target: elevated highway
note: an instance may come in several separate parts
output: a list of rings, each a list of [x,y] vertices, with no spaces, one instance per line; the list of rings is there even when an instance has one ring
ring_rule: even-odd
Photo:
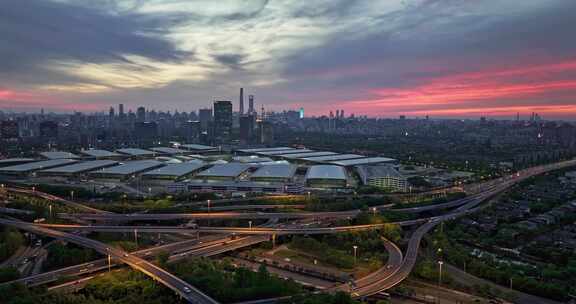
[[[28,223],[10,220],[0,219],[0,224],[13,227],[34,233],[68,241],[76,244],[80,246],[93,249],[103,254],[127,264],[133,268],[146,274],[174,291],[184,299],[191,303],[206,304],[213,304],[217,302],[199,290],[182,280],[159,267],[141,258],[123,251],[114,247],[110,247],[103,243],[76,235],[54,230]]]

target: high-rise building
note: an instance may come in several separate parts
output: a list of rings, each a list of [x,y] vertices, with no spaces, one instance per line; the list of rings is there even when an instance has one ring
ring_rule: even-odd
[[[214,135],[216,140],[221,143],[229,141],[232,133],[233,116],[232,113],[232,102],[226,100],[214,101]]]
[[[134,125],[134,136],[138,139],[151,139],[155,138],[158,134],[158,126],[156,122],[136,122]]]
[[[124,106],[123,104],[119,104],[119,108],[118,115],[120,120],[124,120],[125,117]]]
[[[240,88],[239,105],[239,113],[240,115],[244,114],[244,100],[243,96],[244,96],[243,88]]]
[[[199,110],[198,114],[201,127],[201,131],[208,131],[209,126],[213,119],[212,110],[213,109],[204,108],[206,109],[199,109]]]
[[[109,112],[109,119],[110,121],[114,119],[115,113],[114,107],[110,107]]]
[[[39,124],[39,133],[41,137],[48,138],[57,138],[58,136],[58,125],[56,122],[52,121],[44,121]]]
[[[137,110],[136,117],[137,115],[137,122],[142,122],[146,121],[146,112],[145,108],[141,106],[142,107],[138,107]]]
[[[253,114],[255,113],[254,102],[254,95],[249,95],[249,105],[248,114]]]
[[[244,115],[240,116],[239,121],[239,132],[240,142],[243,144],[247,144],[252,142],[254,135],[253,133],[255,120],[253,115],[247,114],[248,115]]]
[[[302,119],[304,118],[304,109],[302,106],[299,111],[299,118]]]
[[[19,137],[19,129],[18,122],[9,120],[7,121],[2,121],[0,124],[0,137],[3,139],[14,139]]]
[[[270,121],[260,120],[256,123],[258,123],[258,142],[259,144],[270,145],[274,143],[274,132],[273,125]]]
[[[185,138],[190,142],[199,142],[201,131],[201,126],[200,121],[187,120],[183,125],[184,133]]]

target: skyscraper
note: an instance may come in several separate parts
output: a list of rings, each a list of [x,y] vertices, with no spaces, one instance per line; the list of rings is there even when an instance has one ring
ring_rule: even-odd
[[[252,114],[255,113],[254,102],[254,95],[249,95],[249,105],[248,114]]]
[[[220,100],[222,101],[214,101],[214,135],[217,141],[223,143],[229,141],[232,131],[233,118],[232,111],[232,101]]]
[[[123,104],[119,104],[119,111],[118,115],[120,120],[123,120],[125,117],[124,109],[124,105]]]
[[[137,114],[136,112],[137,118],[137,122],[142,122],[146,121],[146,112],[145,108],[141,106],[137,108]]]
[[[239,113],[240,115],[244,114],[244,105],[243,92],[243,88],[240,88],[239,105]]]
[[[200,123],[201,131],[208,131],[209,126],[213,118],[212,115],[212,109],[204,108],[206,109],[199,109],[198,116],[199,114],[199,119]]]
[[[19,136],[19,127],[18,122],[10,120],[6,121],[4,121],[0,122],[0,137],[3,139],[11,139],[18,138]]]
[[[302,119],[304,118],[304,109],[302,106],[299,111],[299,118]]]
[[[254,126],[255,120],[253,115],[247,114],[248,115],[244,115],[240,116],[239,121],[239,132],[240,142],[243,144],[247,144],[252,142],[254,135]]]
[[[274,143],[274,130],[273,125],[270,121],[260,120],[256,123],[258,123],[258,143],[261,144],[270,145]]]
[[[44,121],[39,124],[39,132],[41,137],[48,138],[57,138],[58,136],[58,125],[56,122],[52,121]]]

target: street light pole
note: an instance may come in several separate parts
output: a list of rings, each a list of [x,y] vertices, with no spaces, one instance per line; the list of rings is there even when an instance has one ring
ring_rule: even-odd
[[[109,248],[105,249],[107,250],[108,256],[108,272],[112,271],[111,270],[111,256],[109,250]]]
[[[247,222],[249,223],[249,229],[252,230],[252,221]]]
[[[49,208],[49,216],[51,220],[52,218],[52,206],[50,203]]]
[[[135,242],[137,246],[138,244],[138,238],[137,229],[134,229]]]
[[[207,200],[207,204],[208,212],[210,212],[211,202],[211,200]]]
[[[438,261],[439,267],[439,273],[438,286],[440,287],[442,279],[442,271],[443,261]]]
[[[357,252],[358,246],[354,245],[353,247],[354,253],[354,263],[356,266],[357,260]]]

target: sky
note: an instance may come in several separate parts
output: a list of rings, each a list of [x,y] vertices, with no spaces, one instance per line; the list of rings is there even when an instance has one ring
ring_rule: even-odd
[[[122,103],[130,110],[142,105],[150,109],[166,111],[189,111],[211,106],[213,99],[233,100],[237,110],[239,87],[244,87],[246,94],[253,94],[258,108],[263,105],[267,110],[298,109],[303,106],[307,115],[322,115],[341,108],[348,114],[388,117],[403,115],[410,117],[515,117],[517,112],[526,117],[533,111],[549,119],[576,119],[576,0],[309,0],[217,0],[1,0],[0,12],[0,110],[13,111],[100,112]]]

